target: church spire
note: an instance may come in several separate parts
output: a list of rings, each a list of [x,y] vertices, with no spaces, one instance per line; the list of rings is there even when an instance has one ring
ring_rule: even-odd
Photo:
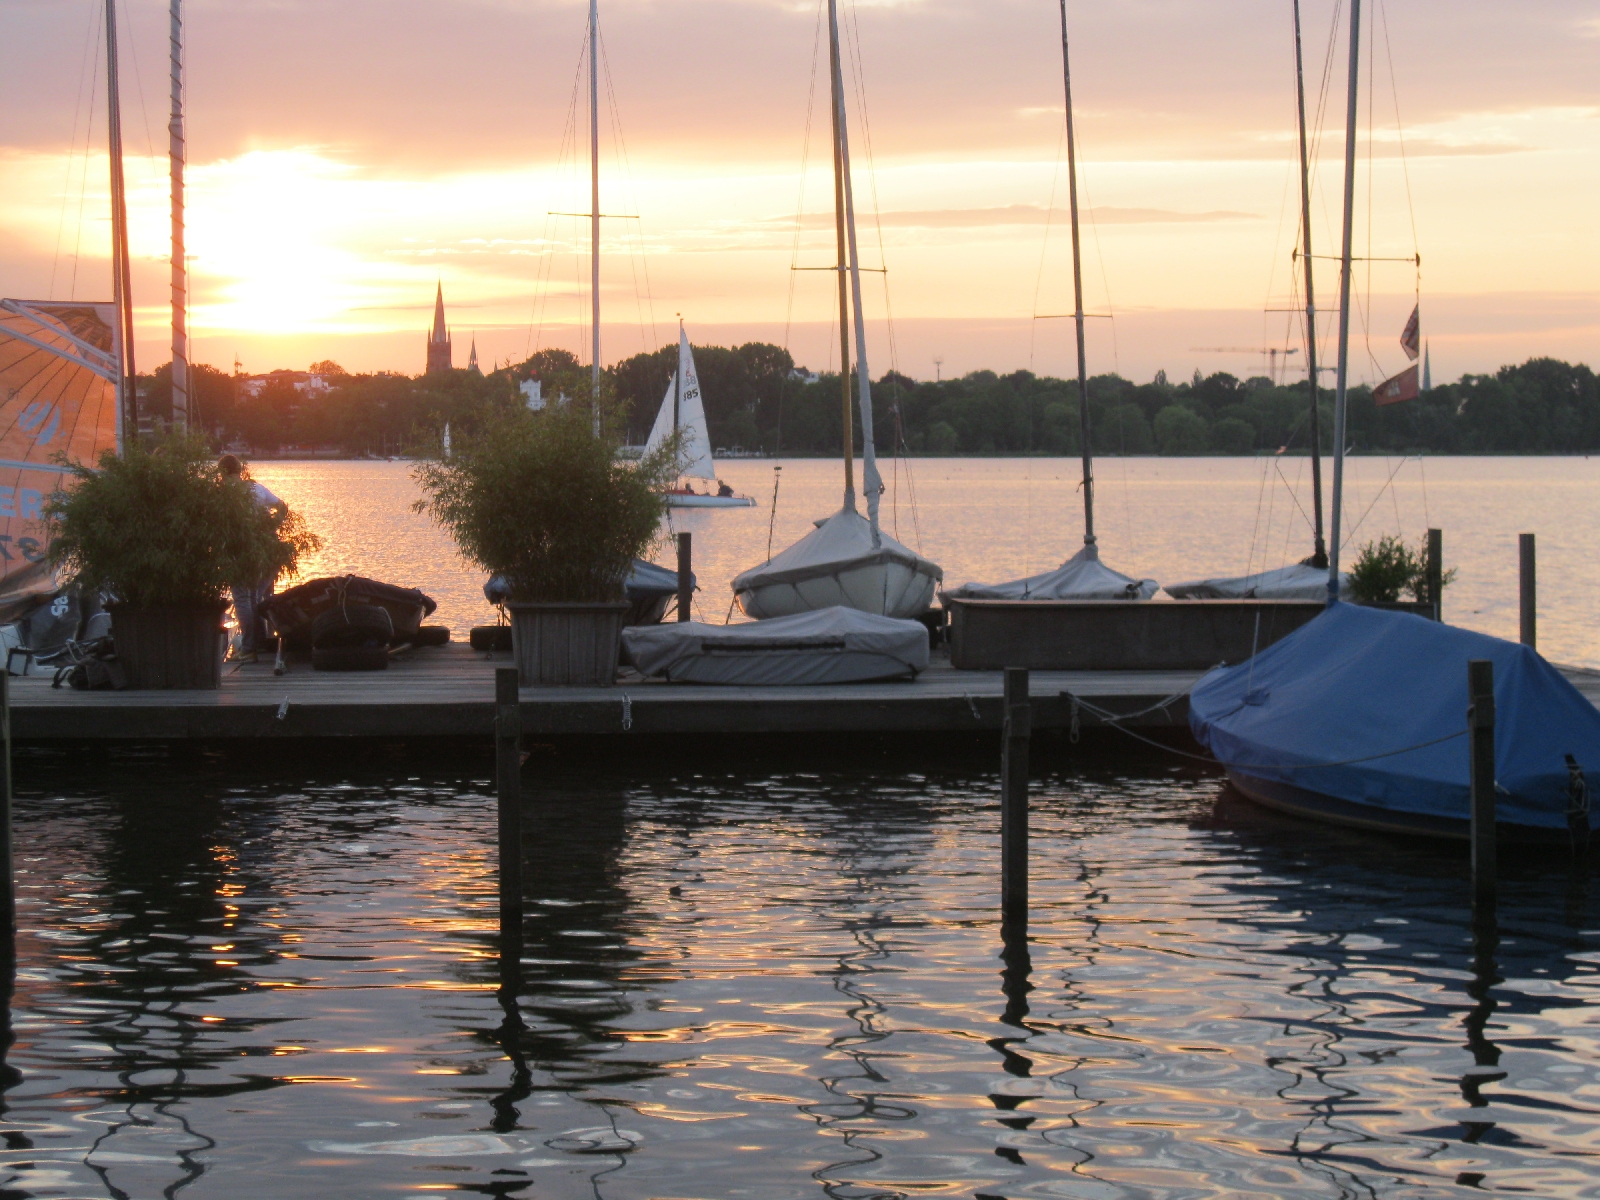
[[[472,337],[469,361],[467,368],[470,371],[481,375],[482,373],[478,360],[475,341],[475,332]]]
[[[438,285],[433,329],[427,345],[427,372],[431,373],[436,371],[452,369],[453,364],[450,338],[445,320],[441,280]]]

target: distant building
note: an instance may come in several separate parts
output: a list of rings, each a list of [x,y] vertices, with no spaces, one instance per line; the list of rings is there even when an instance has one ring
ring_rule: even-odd
[[[309,372],[280,369],[266,374],[238,377],[237,392],[241,398],[256,399],[268,385],[277,382],[286,382],[292,385],[296,394],[303,398],[320,397],[329,392],[333,385],[329,376]]]
[[[475,342],[475,333],[472,339],[467,371],[477,374],[481,376],[482,372],[478,360]]]
[[[426,373],[451,370],[453,366],[451,340],[445,321],[441,280],[436,295],[436,306],[433,328],[427,344]]]
[[[537,412],[543,410],[545,406],[545,401],[542,395],[542,384],[540,380],[532,379],[520,382],[520,390],[528,410]]]

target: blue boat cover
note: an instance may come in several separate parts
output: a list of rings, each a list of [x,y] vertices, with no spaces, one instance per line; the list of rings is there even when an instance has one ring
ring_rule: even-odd
[[[1248,775],[1374,808],[1469,820],[1468,662],[1485,658],[1495,665],[1497,819],[1508,823],[1564,830],[1570,780],[1564,755],[1574,755],[1592,786],[1600,781],[1600,711],[1533,649],[1404,613],[1337,603],[1306,625],[1242,664],[1214,669],[1191,693],[1190,724],[1197,739],[1225,766]]]

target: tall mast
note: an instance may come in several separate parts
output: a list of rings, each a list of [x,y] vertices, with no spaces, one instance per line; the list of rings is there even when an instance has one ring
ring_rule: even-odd
[[[594,434],[598,437],[600,429],[600,378],[601,374],[600,323],[600,191],[598,154],[598,0],[590,0],[589,22],[590,29],[591,174],[591,305],[592,347],[591,392]]]
[[[1314,512],[1314,550],[1310,565],[1324,568],[1327,564],[1321,477],[1320,414],[1319,410],[1315,296],[1313,282],[1312,237],[1306,116],[1299,0],[1293,0],[1300,167],[1302,232],[1306,313],[1305,327],[1310,403],[1311,462]]]
[[[1351,0],[1351,21],[1349,39],[1349,68],[1345,152],[1338,350],[1336,382],[1333,479],[1328,592],[1330,604],[1339,599],[1339,568],[1346,419],[1350,297],[1352,273],[1353,219],[1359,72],[1360,0]]]
[[[1065,0],[1060,0],[1067,142],[1075,307],[1075,317],[1082,460],[1082,489],[1084,501],[1084,544],[1093,548],[1096,542],[1093,515],[1093,463],[1090,412],[1087,385],[1084,312],[1082,293],[1078,197],[1076,183],[1075,136],[1072,108],[1067,22]]]
[[[849,277],[853,303],[856,344],[857,394],[863,432],[862,449],[862,487],[866,500],[872,540],[875,547],[881,543],[878,518],[882,487],[876,464],[869,366],[867,361],[858,247],[848,140],[848,124],[844,107],[842,66],[836,54],[834,58],[835,71],[836,125],[838,132],[838,159],[843,186],[845,222],[847,231]],[[835,26],[833,33],[836,46],[837,30]],[[840,271],[841,283],[845,274]]]
[[[682,353],[683,325],[680,317],[680,341],[677,348],[674,372],[674,381],[673,432],[677,433],[680,425],[681,403]]]
[[[844,171],[842,148],[843,91],[837,16],[837,0],[829,0],[828,8],[830,33],[830,85],[832,120],[839,316],[839,329],[841,353],[842,431],[845,484],[844,506],[852,510],[856,504],[853,476],[853,412],[850,375],[846,218]]]
[[[171,207],[171,301],[172,315],[171,416],[174,427],[180,431],[187,430],[189,417],[189,382],[186,321],[187,287],[185,254],[184,179],[186,150],[183,111],[183,73],[182,0],[170,0],[170,90],[169,145]]]
[[[112,210],[112,260],[114,301],[117,310],[119,350],[119,414],[124,445],[137,436],[138,424],[132,305],[126,206],[123,167],[115,0],[105,0],[110,178]]]

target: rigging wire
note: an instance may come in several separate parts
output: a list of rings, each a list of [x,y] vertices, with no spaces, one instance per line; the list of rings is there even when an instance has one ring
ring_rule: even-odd
[[[635,298],[639,321],[639,330],[642,353],[650,353],[658,348],[658,335],[648,272],[648,261],[645,249],[641,224],[633,227],[633,245],[628,259],[633,273]],[[625,208],[643,212],[638,204],[631,168],[631,160],[627,152],[606,44],[602,32],[600,40],[600,49],[613,138],[614,153],[619,163],[624,192]],[[649,310],[650,342],[645,345],[644,332],[646,306]],[[641,268],[644,278],[644,290],[642,295],[639,287]],[[629,244],[625,233],[624,246]],[[631,227],[625,223],[625,231]]]
[[[557,251],[558,222],[563,219],[548,211],[545,217],[539,266],[536,270],[535,292],[525,353],[529,358],[541,348],[545,320],[549,312],[550,293],[554,286],[554,262]],[[555,171],[558,177],[563,167],[568,162],[569,144],[574,172],[576,166],[577,110],[582,68],[585,61],[587,36],[575,66],[571,96],[557,156]]]
[[[48,296],[54,301],[57,275],[61,257],[61,245],[65,228],[65,219],[69,204],[73,170],[77,157],[78,131],[84,108],[84,89],[87,81],[91,89],[89,114],[91,131],[93,119],[93,101],[98,81],[98,56],[93,53],[98,43],[100,7],[94,4],[91,8],[91,19],[86,30],[83,55],[75,98],[73,121],[65,172]],[[84,176],[86,182],[88,167],[88,133],[85,139]],[[94,68],[92,77],[90,71],[92,63]]]
[[[799,262],[799,253],[802,236],[806,186],[809,167],[809,150],[812,130],[823,17],[823,0],[819,0],[817,12],[802,151],[799,187],[792,243],[784,339],[783,346],[786,352],[790,352],[791,332]],[[779,438],[781,447],[781,418],[780,414]]]

